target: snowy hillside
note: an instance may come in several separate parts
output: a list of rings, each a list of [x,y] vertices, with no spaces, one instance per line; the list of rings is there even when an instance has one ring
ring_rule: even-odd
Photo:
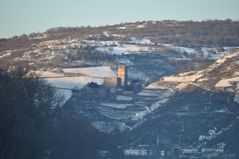
[[[194,86],[202,88],[206,90],[220,90],[228,92],[232,92],[235,93],[235,101],[237,101],[237,97],[239,92],[239,86],[238,88],[239,80],[238,72],[239,64],[239,52],[235,52],[230,54],[222,56],[223,57],[218,58],[215,62],[205,69],[197,71],[194,71],[182,73],[176,76],[172,76],[164,77],[158,82],[161,83],[166,83],[171,84],[174,86],[172,88],[177,90],[181,90],[185,89],[189,86]]]

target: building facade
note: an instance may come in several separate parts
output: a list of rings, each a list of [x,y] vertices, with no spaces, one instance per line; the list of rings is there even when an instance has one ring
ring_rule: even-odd
[[[118,83],[119,86],[124,87],[125,87],[127,83],[127,79],[128,77],[127,76],[128,72],[127,67],[123,65],[119,65],[117,69]]]

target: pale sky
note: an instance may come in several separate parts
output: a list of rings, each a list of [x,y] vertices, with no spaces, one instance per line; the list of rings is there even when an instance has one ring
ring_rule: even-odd
[[[230,18],[234,20],[239,20],[239,0],[0,0],[0,38],[24,34],[24,33],[28,34],[32,32],[42,32],[52,27],[69,26],[86,26],[88,25],[95,26],[117,24],[124,22],[132,22],[148,20],[164,20],[168,19],[173,20],[190,20],[199,21],[209,19],[225,19]]]

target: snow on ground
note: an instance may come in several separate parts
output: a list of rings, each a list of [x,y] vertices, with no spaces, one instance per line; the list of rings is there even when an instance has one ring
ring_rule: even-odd
[[[224,51],[219,52],[219,51],[216,50],[216,48],[202,47],[201,50],[202,53],[204,58],[206,58],[210,59],[215,60],[225,55],[229,54],[232,50],[239,49],[239,47],[224,47]],[[170,49],[172,49],[179,52],[184,53],[184,52],[188,54],[193,54],[198,55],[198,51],[194,50],[196,49],[186,47],[176,46],[175,46],[171,44],[158,44],[160,45]]]
[[[166,103],[169,99],[167,98],[165,98],[161,100],[156,102],[157,103],[152,104],[150,108],[151,110],[152,111],[153,111],[162,106],[162,104]]]
[[[114,110],[116,109],[112,109],[111,107],[102,106],[104,107],[99,107],[99,112],[106,117],[111,119],[118,120],[130,120],[132,117],[134,113],[135,112],[128,111],[124,111],[120,109]]]
[[[236,94],[234,98],[234,102],[238,103],[239,105],[239,94]]]
[[[223,51],[217,51],[217,49],[215,48],[202,47],[201,49],[201,53],[202,52],[204,57],[207,58],[214,60],[215,60],[230,53],[232,50],[239,49],[239,47],[226,47],[222,48],[225,50]]]
[[[103,31],[103,35],[107,37],[111,36],[110,35],[110,33],[106,31]]]
[[[126,104],[112,103],[100,103],[101,106],[112,107],[110,108],[124,109],[128,107],[133,106],[133,104]]]
[[[146,45],[154,45],[153,41],[152,43],[151,40],[147,39],[148,38],[138,39],[134,37],[131,37],[129,43],[135,44]]]
[[[131,60],[125,59],[120,59],[117,61],[121,64],[123,64],[127,66],[133,65],[133,62],[129,61]]]
[[[145,28],[145,25],[137,25],[136,28]]]
[[[124,35],[118,34],[110,34],[110,36],[115,37],[126,37]]]
[[[7,53],[6,53],[2,55],[0,55],[0,59],[10,56],[12,54],[9,52]]]
[[[123,27],[117,27],[117,30],[124,30],[128,28],[125,26],[121,26]]]
[[[72,90],[76,89],[77,90],[81,89],[82,88],[88,84],[88,83],[93,82],[97,83],[98,84],[103,84],[104,80],[103,79],[95,78],[87,76],[80,76],[78,77],[59,77],[45,78],[46,82],[52,87],[56,89],[56,91],[57,95],[64,98],[62,102],[63,105],[69,98],[70,98],[72,94]]]
[[[168,89],[168,88],[161,86],[156,83],[153,83],[149,85],[145,88],[148,89]]]
[[[158,93],[153,91],[142,90],[140,93],[137,94],[140,96],[149,96],[147,97],[156,96],[157,98],[158,94]]]
[[[171,44],[158,44],[163,46],[169,48],[182,53],[186,52],[186,53],[190,54],[194,54],[197,52],[192,48],[185,47],[175,46]]]
[[[209,55],[210,50],[211,51],[215,51],[215,49],[214,48],[202,47],[201,50],[203,54],[204,57],[208,57]]]
[[[48,71],[42,71],[36,70],[38,71],[31,71],[28,73],[34,73],[38,75],[43,78],[47,78],[60,77],[64,77],[64,74],[63,73],[59,73]]]
[[[136,121],[137,120],[143,119],[146,115],[150,114],[151,112],[147,110],[142,110],[144,111],[140,111],[136,113],[135,114],[132,120]]]
[[[174,93],[175,92],[171,89],[164,87],[160,87],[160,86],[155,83],[150,85],[149,84],[149,88],[154,88],[152,89],[145,89],[141,91],[138,95],[145,97],[141,99],[146,100],[148,99],[146,98],[150,98],[150,100],[152,96],[157,96],[158,98],[154,103],[149,106],[150,107],[145,106],[146,109],[135,113],[132,119],[136,121],[142,119],[146,116],[154,111],[160,107],[169,100],[170,96],[172,96]],[[161,88],[161,91],[160,89]]]
[[[151,52],[155,49],[154,48],[145,46],[133,45],[128,44],[124,44],[121,46],[113,46],[109,47],[103,46],[97,47],[95,48],[96,50],[101,52],[108,53],[116,55],[133,54],[135,54],[143,52]]]
[[[239,72],[234,72],[233,77],[238,76],[239,76]]]
[[[101,132],[106,133],[110,133],[119,127],[120,124],[119,123],[105,122],[93,122],[92,125]]]
[[[198,82],[203,82],[209,80],[208,78],[202,78],[198,79]]]
[[[77,77],[64,77],[50,78],[46,78],[47,83],[49,83],[52,87],[66,89],[80,89],[86,85],[91,82],[94,82],[100,85],[102,85],[104,81],[103,79],[95,78],[87,76],[81,76]]]
[[[185,89],[188,85],[187,83],[181,83],[177,85],[176,88],[176,89],[181,90]]]
[[[78,68],[71,68],[60,70],[56,70],[59,72],[63,71],[63,73],[60,73],[48,71],[39,71],[41,70],[35,71],[30,71],[30,73],[34,73],[38,74],[41,78],[45,79],[48,84],[52,87],[56,88],[58,94],[62,94],[65,98],[64,102],[70,98],[71,96],[71,90],[75,89],[79,90],[91,82],[94,82],[100,85],[104,84],[104,78],[107,77],[111,78],[112,77],[116,77],[116,74],[109,68],[111,67],[98,67]],[[72,75],[73,76],[68,75],[67,77],[67,73]]]
[[[197,52],[195,50],[191,48],[183,47],[175,46],[177,47],[174,47],[176,51],[185,52],[189,54],[194,54]]]
[[[199,78],[203,76],[203,74],[193,74],[195,75],[183,76],[179,77],[181,76],[173,76],[163,77],[162,80],[168,82],[192,82]]]
[[[132,97],[128,96],[118,95],[116,98],[116,100],[123,101],[132,101],[134,99]]]
[[[232,125],[233,124],[228,125],[228,127],[224,128],[223,128],[220,130],[219,130],[215,127],[212,129],[208,131],[208,135],[200,135],[198,140],[201,141],[205,140],[209,140],[209,141],[213,139],[227,131],[231,129]]]
[[[62,97],[61,100],[62,98],[61,105],[63,105],[72,95],[72,91],[70,90],[62,89],[58,88],[54,89],[56,90],[56,94],[58,97]]]
[[[119,41],[113,41],[109,40],[105,41],[107,40],[103,41],[104,40],[82,40],[82,43],[84,43],[90,46],[106,46],[119,45],[118,42]]]
[[[93,77],[102,78],[106,77],[110,78],[113,77],[117,77],[117,75],[113,72],[111,68],[106,66],[101,66],[103,67],[95,67],[79,68],[71,68],[63,69],[64,74],[65,73],[76,74],[81,74]]]
[[[239,76],[237,77],[235,77],[226,79],[222,79],[218,82],[216,83],[215,87],[217,88],[221,87],[219,88],[231,87],[232,86],[231,82],[239,82]]]

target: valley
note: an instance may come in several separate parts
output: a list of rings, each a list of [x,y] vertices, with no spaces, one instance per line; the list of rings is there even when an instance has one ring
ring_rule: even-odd
[[[238,134],[239,114],[239,45],[238,22],[224,21],[186,22],[171,21],[145,21],[147,22],[128,23],[109,26],[95,27],[65,28],[54,28],[42,33],[34,33],[0,40],[0,56],[0,70],[9,71],[19,67],[25,68],[29,71],[28,75],[35,74],[46,82],[49,87],[53,88],[57,94],[62,100],[60,106],[66,113],[73,112],[86,120],[100,133],[106,134],[113,142],[113,146],[120,155],[119,158],[132,159],[136,158],[161,159],[173,158],[184,159],[189,158],[236,159],[239,155],[238,151],[239,141]],[[113,152],[112,148],[106,148],[98,153],[111,159]],[[226,33],[221,32],[225,27],[230,28]]]

